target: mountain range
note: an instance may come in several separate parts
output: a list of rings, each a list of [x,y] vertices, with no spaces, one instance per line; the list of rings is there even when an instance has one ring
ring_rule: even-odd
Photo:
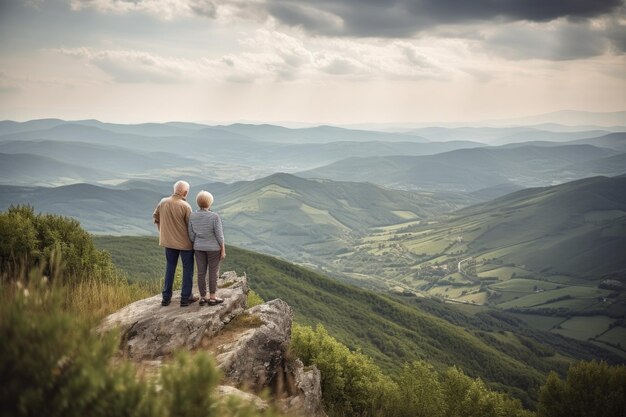
[[[478,376],[532,404],[537,397],[536,388],[551,368],[563,372],[572,359],[604,358],[618,363],[626,357],[623,319],[626,315],[625,265],[626,241],[626,134],[618,122],[603,129],[600,116],[580,120],[590,126],[584,128],[545,123],[532,126],[417,128],[380,131],[322,126],[292,129],[279,126],[243,124],[213,125],[179,122],[125,125],[89,120],[69,122],[56,119],[0,123],[0,184],[0,210],[12,204],[32,204],[37,211],[62,214],[78,219],[134,281],[161,278],[163,261],[151,215],[158,200],[171,193],[172,182],[181,178],[191,181],[190,204],[200,189],[210,190],[224,222],[229,255],[224,267],[248,273],[252,287],[265,298],[281,297],[295,307],[301,323],[321,323],[350,348],[361,348],[383,366],[396,370],[402,361],[426,358],[438,368],[456,364],[473,376]],[[236,248],[233,244],[282,258],[278,259]]]
[[[433,190],[476,191],[480,189],[510,183],[525,186],[549,185],[595,174],[593,164],[587,166],[583,163],[619,155],[619,151],[587,145],[569,145],[546,147],[530,145],[521,145],[513,147],[487,147],[468,149],[462,149],[426,156],[399,156],[356,158],[351,158],[297,174],[309,178],[344,179],[354,181],[367,181],[395,188]],[[605,174],[616,175],[623,173],[625,168],[613,164],[605,167]]]
[[[251,125],[241,124],[213,126],[185,123],[122,125],[89,120],[69,122],[55,119],[46,119],[20,123],[7,121],[0,122],[0,153],[42,155],[60,162],[103,171],[86,175],[69,175],[73,168],[60,166],[57,175],[52,172],[24,177],[17,167],[15,172],[5,168],[5,183],[11,183],[11,177],[19,185],[48,184],[68,184],[86,181],[108,183],[120,182],[132,178],[146,179],[159,178],[174,180],[182,176],[208,180],[232,182],[242,178],[258,178],[277,171],[289,172],[343,180],[365,180],[392,187],[459,190],[473,191],[509,183],[525,186],[545,185],[597,174],[615,175],[615,170],[595,170],[578,168],[560,175],[547,171],[564,169],[563,158],[554,164],[553,156],[561,153],[571,155],[563,146],[586,145],[603,149],[577,148],[595,158],[614,156],[610,152],[625,152],[625,134],[598,130],[579,132],[553,132],[524,127],[504,128],[425,128],[420,130],[430,141],[414,134],[370,131],[323,126],[293,129],[270,125]],[[541,158],[530,154],[527,146],[559,148]],[[530,139],[534,141],[511,145],[504,148],[525,148],[515,151],[488,147],[485,143],[506,143]],[[485,163],[475,155],[482,153],[488,160],[484,169],[475,165]],[[372,158],[361,163],[350,158]],[[413,161],[409,157],[432,156]],[[492,166],[495,159],[500,158],[499,167]],[[38,164],[26,161],[26,165]]]

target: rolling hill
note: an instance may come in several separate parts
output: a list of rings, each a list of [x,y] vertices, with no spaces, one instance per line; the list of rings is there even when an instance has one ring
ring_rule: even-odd
[[[379,241],[388,242],[393,236],[403,252],[419,254],[431,264],[433,260],[440,264],[453,263],[455,272],[458,260],[471,257],[488,264],[494,261],[498,264],[519,266],[530,275],[539,277],[564,275],[574,280],[593,282],[615,276],[622,280],[626,279],[626,258],[617,254],[626,253],[626,178],[622,176],[613,178],[599,177],[589,178],[550,187],[526,189],[512,193],[488,202],[465,208],[425,224],[408,225],[399,232],[382,228],[373,236],[364,239],[365,248],[369,244],[372,254],[376,252],[375,247]]]
[[[367,233],[369,228],[418,220],[433,216],[438,213],[467,205],[472,199],[464,196],[451,194],[420,194],[384,189],[371,184],[342,182],[323,180],[307,180],[287,174],[275,174],[268,177],[249,182],[235,183],[215,192],[216,208],[230,228],[229,237],[239,245],[301,262],[313,262],[317,264],[326,264],[324,260],[337,251],[342,251],[349,247],[354,239]]]
[[[0,206],[2,211],[12,204],[30,204],[40,211],[68,216],[78,219],[87,231],[97,234],[144,234],[157,233],[151,221],[151,216],[156,204],[160,199],[162,195],[153,191],[139,189],[127,190],[118,190],[81,183],[52,188],[42,187],[28,187],[0,186]]]
[[[0,153],[0,184],[51,186],[70,183],[102,180],[116,177],[113,173],[79,165],[62,162],[55,159],[44,156],[21,153],[10,154],[6,153]]]
[[[212,164],[229,164],[271,168],[288,172],[313,168],[342,159],[347,155],[370,156],[406,154],[411,155],[424,155],[457,149],[484,146],[478,142],[460,141],[444,143],[424,143],[411,136],[323,127],[298,130],[269,125],[236,125],[217,127],[179,123],[161,124],[119,125],[90,120],[71,122],[56,120],[45,120],[20,123],[4,122],[0,127],[0,143],[7,153],[19,152],[41,154],[51,150],[50,156],[64,156],[64,161],[70,156],[81,152],[94,153],[98,150],[87,145],[98,146],[101,154],[104,146],[130,150],[129,155],[115,158],[110,161],[138,159],[136,171],[140,170],[146,158],[155,157],[164,161],[162,171],[172,165],[176,160],[191,167],[198,166],[196,160]],[[51,142],[61,142],[68,154],[51,149]],[[178,158],[158,158],[159,152],[178,156]],[[320,143],[303,143],[309,137]]]
[[[198,161],[169,153],[151,152],[142,152],[111,145],[106,146],[79,142],[45,141],[32,140],[34,141],[6,141],[0,142],[0,152],[8,154],[24,153],[48,157],[69,164],[80,165],[94,169],[104,170],[119,173],[144,173],[151,170],[160,170],[175,167],[198,165]]]
[[[349,129],[331,126],[319,126],[307,128],[301,128],[293,129],[277,126],[264,124],[260,125],[246,124],[234,124],[225,126],[217,126],[218,128],[262,141],[269,142],[292,143],[325,143],[341,141],[356,142],[382,141],[415,142],[425,143],[429,141],[414,134],[407,134]]]
[[[356,244],[353,251],[380,263],[385,259],[404,256],[407,260],[403,275],[398,274],[398,281],[406,288],[436,296],[453,303],[489,305],[512,312],[536,328],[584,340],[613,350],[626,357],[624,330],[614,328],[626,315],[626,291],[603,285],[605,279],[626,282],[626,220],[626,176],[610,178],[602,177],[588,178],[550,187],[521,190],[489,202],[469,207],[425,224],[412,225],[399,229],[382,228]],[[384,269],[398,271],[389,263]]]
[[[544,141],[556,143],[565,142],[596,137],[610,133],[610,131],[599,129],[595,129],[589,130],[579,129],[571,131],[553,131],[530,126],[520,126],[518,127],[456,127],[452,128],[440,127],[429,127],[410,130],[409,133],[419,135],[436,142],[445,141],[465,140],[476,141],[491,145],[499,145],[518,142],[539,141]]]
[[[484,231],[468,242],[468,255],[488,257],[493,250],[500,250],[498,256],[502,261],[525,265],[533,270],[566,274],[589,279],[598,279],[613,273],[626,274],[626,258],[614,255],[626,252],[626,180],[619,178],[593,177],[552,187],[523,190],[489,202],[458,211],[451,220],[445,223],[445,227],[457,228],[462,224],[472,224],[472,228],[479,228]]]
[[[397,371],[404,360],[423,359],[440,368],[456,365],[472,376],[480,376],[497,388],[513,393],[530,405],[537,397],[537,388],[549,370],[565,371],[569,360],[574,359],[604,358],[617,363],[623,360],[592,345],[529,328],[521,321],[502,313],[476,308],[470,312],[429,299],[398,299],[342,284],[310,270],[265,255],[230,247],[221,269],[248,273],[249,285],[265,299],[281,298],[294,307],[297,322],[310,325],[323,324],[331,334],[353,349],[358,348],[372,357],[389,372]],[[102,236],[95,239],[98,246],[111,252],[115,263],[133,277],[136,273],[147,279],[159,279],[163,273],[163,256],[155,237],[112,237]],[[152,277],[146,277],[146,271],[151,271]]]
[[[351,246],[354,240],[368,233],[369,228],[409,222],[414,222],[479,201],[472,197],[451,193],[415,193],[384,189],[372,184],[341,182],[325,180],[309,180],[287,174],[275,174],[258,180],[230,184],[214,183],[192,186],[190,202],[195,207],[194,197],[200,189],[207,189],[215,195],[215,210],[219,212],[224,220],[229,241],[247,247],[281,256],[294,261],[324,263],[324,259],[337,251],[344,251]],[[107,234],[154,234],[155,230],[151,220],[151,214],[160,198],[171,193],[171,185],[161,182],[132,181],[113,188],[79,184],[57,188],[1,187],[0,208],[6,208],[9,204],[29,203],[42,210],[75,217],[92,233]]]
[[[502,184],[511,183],[523,186],[549,185],[555,182],[563,182],[585,176],[584,173],[572,173],[565,170],[570,165],[599,159],[615,155],[616,151],[596,147],[589,145],[568,145],[551,147],[529,146],[507,147],[489,147],[455,150],[434,155],[420,156],[402,156],[359,158],[350,158],[325,166],[297,174],[309,178],[343,179],[353,181],[369,181],[381,185],[411,189],[473,191]]]

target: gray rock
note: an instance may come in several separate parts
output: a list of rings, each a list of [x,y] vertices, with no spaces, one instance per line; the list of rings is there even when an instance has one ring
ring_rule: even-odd
[[[293,311],[289,305],[280,299],[276,299],[250,309],[245,313],[252,317],[257,317],[261,323],[258,327],[242,331],[233,340],[218,347],[216,361],[223,372],[228,383],[257,392],[268,388],[278,400],[277,405],[285,412],[299,415],[315,417],[326,417],[322,407],[321,378],[319,370],[313,367],[306,372],[300,359],[292,360],[288,359],[287,352],[290,340]]]
[[[298,359],[287,363],[287,374],[291,379],[292,395],[278,402],[280,408],[285,412],[290,413],[294,413],[309,417],[326,417],[322,403],[321,380],[321,373],[314,365],[306,372],[302,362]]]
[[[216,358],[218,365],[223,371],[226,378],[230,383],[258,392],[267,387],[277,387],[284,371],[285,354],[289,345],[293,312],[290,306],[282,300],[274,300],[251,308],[245,313],[251,316],[257,316],[263,322],[259,327],[246,330],[242,333],[232,342],[222,345],[218,350]]]
[[[121,350],[129,357],[136,360],[153,359],[168,355],[181,348],[194,349],[199,346],[203,338],[215,335],[234,317],[242,313],[246,307],[248,287],[246,276],[237,277],[235,273],[225,273],[218,283],[222,287],[226,282],[229,287],[218,289],[218,295],[224,299],[224,303],[216,306],[200,306],[197,302],[187,307],[179,307],[179,299],[173,298],[171,304],[165,308],[160,305],[161,295],[137,301],[106,317],[96,331],[100,332],[107,331],[117,327],[121,330]]]
[[[268,409],[269,405],[266,401],[255,395],[240,390],[234,387],[225,385],[220,385],[217,389],[217,393],[221,400],[224,401],[229,397],[234,397],[241,401],[245,403],[251,404],[254,408],[260,411],[264,411]]]
[[[268,388],[277,407],[289,413],[306,416],[325,417],[322,407],[320,372],[314,367],[305,371],[301,361],[288,358],[287,352],[290,342],[293,311],[287,303],[278,299],[245,310],[248,290],[247,276],[238,277],[234,272],[225,272],[218,281],[218,295],[225,299],[224,303],[217,306],[200,306],[196,303],[188,307],[180,307],[178,300],[173,299],[169,307],[160,307],[161,295],[134,302],[104,319],[97,331],[102,332],[117,328],[121,330],[121,350],[129,357],[140,362],[147,373],[155,374],[159,372],[164,359],[178,349],[207,350],[215,354],[217,364],[224,374],[224,385],[218,389],[219,397],[235,396],[261,410],[267,409],[267,402],[253,394],[241,391],[239,387],[257,394]]]

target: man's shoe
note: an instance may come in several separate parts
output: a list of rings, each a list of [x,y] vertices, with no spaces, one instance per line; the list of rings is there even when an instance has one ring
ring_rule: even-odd
[[[180,305],[181,307],[185,307],[199,300],[199,297],[197,296],[191,296],[185,301],[181,300]]]
[[[171,300],[169,300],[163,299],[161,303],[161,306],[168,306],[170,304]]]

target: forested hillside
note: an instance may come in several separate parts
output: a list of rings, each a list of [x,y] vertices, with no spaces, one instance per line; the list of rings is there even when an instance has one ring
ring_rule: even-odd
[[[549,369],[558,369],[563,374],[572,359],[589,359],[601,357],[612,362],[620,362],[621,358],[589,344],[528,328],[523,322],[505,314],[483,310],[476,310],[469,313],[434,300],[395,298],[345,285],[307,269],[267,256],[229,246],[222,270],[235,270],[239,273],[247,273],[251,287],[265,299],[282,298],[295,308],[297,322],[310,325],[323,324],[333,336],[353,349],[359,349],[371,356],[385,369],[397,371],[403,362],[420,359],[428,361],[440,369],[455,365],[471,376],[480,376],[497,388],[507,391],[531,404],[538,399],[538,388]],[[162,275],[164,266],[163,253],[154,237],[95,237],[96,245],[111,252],[114,262],[131,276],[158,281]]]

